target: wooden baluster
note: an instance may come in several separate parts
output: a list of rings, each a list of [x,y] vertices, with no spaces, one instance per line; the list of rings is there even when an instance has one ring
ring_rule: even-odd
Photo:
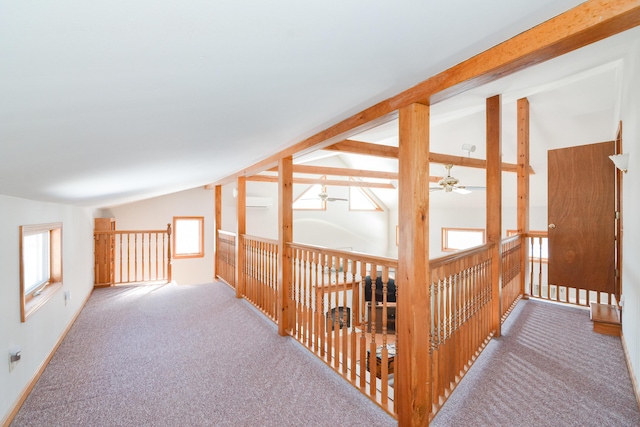
[[[352,308],[351,312],[350,347],[351,362],[350,367],[351,376],[350,377],[351,381],[355,384],[357,369],[357,364],[356,362],[358,357],[357,348],[357,338],[356,328],[359,324],[360,300],[360,286],[357,284],[363,281],[359,281],[355,280],[358,275],[356,261],[349,259],[349,269],[351,272],[354,283],[352,289]]]

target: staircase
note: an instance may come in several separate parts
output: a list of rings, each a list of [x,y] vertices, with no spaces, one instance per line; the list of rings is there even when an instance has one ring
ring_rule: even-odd
[[[602,304],[592,302],[590,305],[590,316],[593,323],[593,331],[598,333],[616,336],[621,336],[621,326],[620,311],[616,305]]]

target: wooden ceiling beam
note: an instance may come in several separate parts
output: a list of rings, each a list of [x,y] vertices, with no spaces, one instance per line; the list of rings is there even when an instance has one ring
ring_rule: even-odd
[[[343,186],[368,188],[396,189],[391,183],[379,183],[348,180],[331,180],[319,178],[307,178],[293,177],[293,184],[319,184],[335,186]],[[246,178],[247,181],[260,182],[278,182],[278,176],[262,175],[253,175]]]
[[[370,143],[352,140],[345,140],[324,148],[326,150],[340,151],[341,152],[357,154],[396,159],[398,158],[398,147]]]
[[[298,155],[321,149],[396,118],[398,109],[416,102],[432,104],[522,70],[530,66],[558,57],[575,50],[640,25],[640,2],[627,0],[588,0],[569,10],[460,63],[393,97],[380,102],[306,139],[216,182],[220,185],[233,182],[237,176],[255,174],[274,166],[280,158],[291,155]]]

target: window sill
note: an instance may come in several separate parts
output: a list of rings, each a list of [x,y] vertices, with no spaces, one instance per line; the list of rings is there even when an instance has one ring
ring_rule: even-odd
[[[23,296],[23,308],[22,317],[21,321],[24,322],[34,313],[48,301],[62,286],[62,282],[56,282],[48,285],[43,289],[39,295],[31,297],[27,300],[25,296]]]

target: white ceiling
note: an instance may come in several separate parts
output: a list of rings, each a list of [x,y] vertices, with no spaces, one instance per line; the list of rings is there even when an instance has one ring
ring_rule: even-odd
[[[248,0],[243,2],[150,0],[97,2],[77,0],[23,2],[0,0],[0,194],[39,200],[99,207],[129,202],[207,184],[231,174],[356,113],[582,2],[574,0],[515,0],[423,2],[407,1],[373,3],[362,0],[317,2]],[[433,117],[441,115],[443,129],[450,117],[462,117],[489,93],[522,96],[531,92],[532,109],[550,101],[541,96],[547,84],[580,73],[618,58],[613,56],[604,62],[537,80],[535,72],[526,83],[501,83],[434,106]],[[570,94],[553,85],[549,88],[567,101]],[[457,147],[463,142],[453,140],[442,144]],[[434,127],[433,148],[438,145]],[[592,110],[575,113],[595,114]]]

